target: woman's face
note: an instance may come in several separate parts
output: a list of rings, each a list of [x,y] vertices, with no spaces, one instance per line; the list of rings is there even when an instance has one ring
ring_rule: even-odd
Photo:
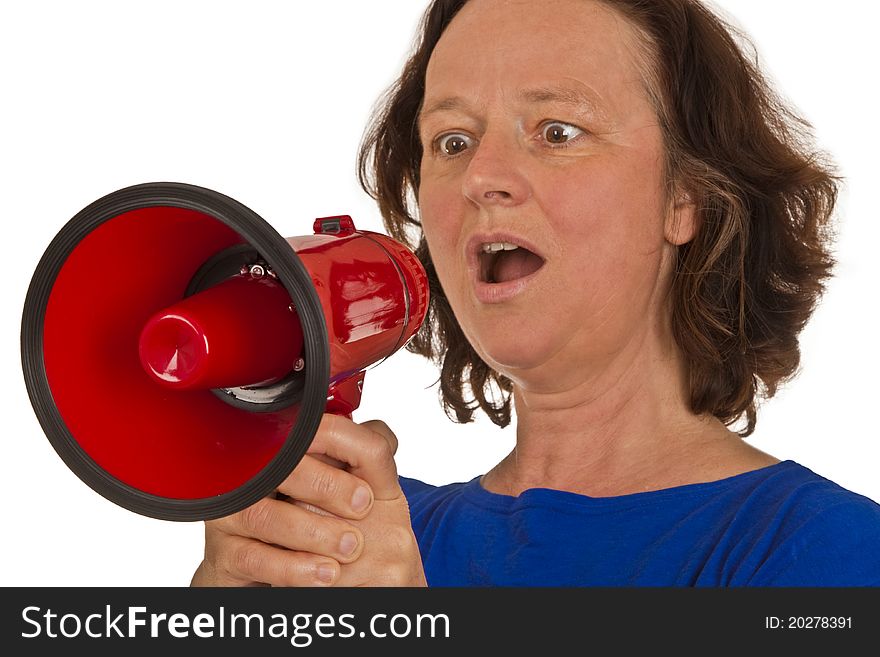
[[[663,173],[664,154],[660,127],[645,91],[635,31],[623,16],[593,0],[470,0],[450,24],[430,58],[419,130],[424,150],[418,199],[424,232],[442,287],[469,341],[488,364],[527,389],[546,391],[574,386],[590,368],[600,368],[659,321],[674,242],[686,241],[667,218]]]

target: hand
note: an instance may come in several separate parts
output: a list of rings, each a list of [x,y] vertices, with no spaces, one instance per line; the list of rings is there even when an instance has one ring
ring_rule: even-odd
[[[361,432],[366,428],[373,436],[357,436],[356,441],[371,441],[367,459],[358,464],[348,461],[352,474],[359,474],[370,484],[374,494],[374,501],[370,510],[361,520],[350,520],[352,525],[361,530],[365,546],[358,558],[342,564],[340,577],[335,584],[341,586],[427,586],[417,542],[412,529],[408,503],[400,486],[394,457],[398,444],[396,436],[383,421],[374,420],[358,425],[343,417],[337,417],[334,423],[336,432],[346,433],[354,428]]]
[[[376,420],[359,425],[344,417],[326,413],[308,452],[288,478],[278,488],[280,496],[263,499],[247,509],[224,518],[206,522],[205,557],[193,577],[192,586],[230,586],[425,585],[418,548],[411,528],[407,503],[399,485],[394,457],[398,441],[385,424]]]

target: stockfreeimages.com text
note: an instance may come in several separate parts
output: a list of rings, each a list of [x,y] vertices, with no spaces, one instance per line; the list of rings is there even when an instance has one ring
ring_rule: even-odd
[[[111,637],[128,638],[163,637],[182,638],[195,637],[207,639],[228,637],[279,638],[288,639],[294,647],[307,647],[317,638],[389,637],[450,638],[450,620],[446,614],[373,614],[359,631],[355,614],[326,614],[300,613],[292,615],[277,613],[269,615],[257,613],[230,613],[222,606],[214,613],[199,613],[193,616],[183,613],[151,613],[146,607],[138,606],[127,607],[121,612],[112,611],[110,604],[103,611],[82,616],[75,613],[62,613],[35,606],[24,607],[21,617],[29,628],[20,635],[24,638],[48,637],[53,638],[72,638],[84,636],[97,639]]]

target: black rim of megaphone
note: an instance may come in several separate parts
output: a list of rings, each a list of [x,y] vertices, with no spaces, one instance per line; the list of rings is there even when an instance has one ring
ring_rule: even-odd
[[[326,325],[321,304],[308,272],[288,242],[256,213],[237,201],[213,190],[185,183],[157,182],[136,185],[115,191],[92,203],[72,218],[55,237],[40,260],[28,290],[23,311],[21,341],[23,374],[30,399],[42,427],[57,453],[75,474],[104,498],[139,514],[164,520],[187,521],[216,519],[243,509],[272,493],[297,465],[309,447],[324,413],[329,382],[330,360]],[[57,277],[66,260],[82,239],[104,222],[129,211],[155,206],[168,206],[197,211],[217,219],[235,231],[255,248],[274,271],[294,302],[302,326],[306,364],[304,390],[296,422],[278,453],[257,475],[235,490],[208,498],[179,499],[156,496],[134,488],[112,476],[94,462],[73,437],[57,409],[49,386],[43,355],[43,327],[48,301]]]

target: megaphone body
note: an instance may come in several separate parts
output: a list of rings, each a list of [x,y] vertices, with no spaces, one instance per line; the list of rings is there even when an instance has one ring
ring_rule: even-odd
[[[419,260],[402,244],[382,234],[358,230],[348,215],[315,219],[312,234],[284,239],[249,208],[213,190],[180,183],[151,183],[118,190],[89,205],[68,222],[45,252],[30,284],[22,320],[22,363],[26,385],[37,416],[53,447],[78,477],[107,499],[142,515],[171,520],[204,520],[233,514],[274,491],[303,457],[325,412],[350,415],[359,404],[365,371],[406,344],[424,320],[428,301],[427,278]]]

